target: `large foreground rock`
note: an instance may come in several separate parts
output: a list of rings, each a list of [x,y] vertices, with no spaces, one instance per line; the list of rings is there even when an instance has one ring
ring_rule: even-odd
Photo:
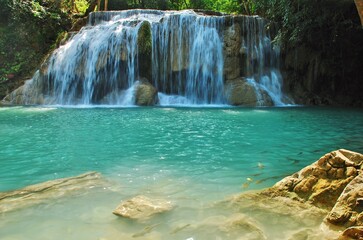
[[[271,214],[276,217],[281,216],[285,219],[290,219],[301,223],[301,231],[293,233],[288,239],[345,239],[363,239],[363,216],[362,212],[363,208],[363,175],[362,171],[363,155],[358,153],[342,149],[326,154],[315,162],[290,176],[283,179],[270,188],[261,191],[249,192],[236,196],[229,200],[229,204],[241,211],[248,211],[263,212],[263,214]],[[316,227],[320,225],[320,229]]]
[[[144,220],[149,218],[153,215],[169,211],[173,209],[172,202],[161,199],[153,199],[143,196],[137,196],[133,198],[126,201],[121,202],[120,204],[113,212],[115,215],[127,218],[134,219]]]
[[[80,191],[80,190],[103,185],[103,181],[100,173],[94,172],[90,172],[74,177],[58,179],[37,184],[28,186],[24,188],[17,190],[8,192],[4,192],[0,193],[0,213],[8,212],[9,211],[14,210],[32,205],[43,202],[49,199],[54,199],[73,193]]]
[[[351,181],[346,187],[343,192],[338,199],[335,205],[329,214],[326,219],[327,222],[338,226],[348,227],[355,226],[363,226],[363,212],[362,214],[363,206],[363,174],[361,173]]]
[[[274,195],[291,196],[294,194],[302,201],[306,201],[315,206],[328,210],[332,209],[346,186],[357,176],[360,171],[360,167],[363,161],[363,155],[358,153],[342,149],[328,153],[319,159],[319,160],[296,173],[290,176],[285,178],[279,182],[273,187],[267,191]]]

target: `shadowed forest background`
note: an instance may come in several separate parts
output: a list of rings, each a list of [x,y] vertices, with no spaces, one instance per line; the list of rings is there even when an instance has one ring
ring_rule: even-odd
[[[200,9],[235,14],[260,15],[272,21],[272,25],[276,26],[279,30],[274,42],[281,46],[282,62],[280,66],[284,76],[284,88],[298,103],[310,105],[328,105],[363,106],[362,92],[363,86],[361,82],[363,65],[362,57],[363,49],[363,33],[358,14],[354,1],[345,0],[341,1],[335,0],[314,1],[302,0],[245,0],[173,0],[108,0],[108,10],[121,10],[137,8],[149,8],[167,10]],[[48,53],[54,50],[69,31],[76,31],[87,22],[85,18],[91,11],[97,10],[97,0],[1,0],[0,16],[0,99],[22,84],[25,80],[30,78]],[[102,0],[100,10],[104,9],[104,4]]]

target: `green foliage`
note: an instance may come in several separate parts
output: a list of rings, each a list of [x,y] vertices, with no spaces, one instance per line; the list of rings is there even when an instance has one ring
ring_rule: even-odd
[[[8,79],[17,78],[30,77],[35,69],[39,64],[45,54],[49,51],[50,47],[56,39],[59,32],[68,28],[70,23],[66,13],[61,10],[59,3],[57,8],[57,0],[0,0],[1,7],[0,36],[0,82]]]
[[[84,15],[86,12],[90,4],[89,5],[88,1],[84,0],[75,0],[75,6],[78,11],[81,15]]]

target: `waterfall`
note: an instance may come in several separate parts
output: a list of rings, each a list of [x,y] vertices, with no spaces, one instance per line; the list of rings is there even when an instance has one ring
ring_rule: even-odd
[[[275,106],[280,106],[293,102],[284,95],[282,88],[282,76],[279,69],[280,50],[278,45],[273,45],[272,42],[271,31],[266,31],[273,26],[271,26],[263,19],[257,16],[246,18],[245,17],[242,25],[243,39],[241,49],[245,55],[245,73],[248,80],[254,87],[256,90],[256,94],[260,97],[259,102],[261,102],[261,91],[266,91],[271,98]]]
[[[221,25],[223,22],[223,17],[211,17],[201,16],[189,11],[183,11],[165,18],[162,24],[153,24],[153,83],[159,91],[169,94],[173,94],[185,96],[193,104],[224,103],[223,92],[223,43],[221,35]]]
[[[21,89],[23,98],[22,104],[40,104],[81,105],[104,104],[125,106],[143,102],[149,104],[172,105],[229,104],[225,89],[227,81],[243,77],[253,88],[256,93],[256,105],[264,105],[266,92],[276,105],[284,105],[286,100],[282,91],[282,79],[279,69],[279,49],[272,44],[272,37],[267,29],[267,21],[259,17],[239,16],[208,16],[191,11],[127,10],[128,11],[96,12],[90,13],[88,25],[75,34],[63,45],[54,51],[31,81]],[[141,94],[144,101],[137,101]],[[27,89],[31,89],[31,93],[23,93]],[[144,89],[149,89],[147,93],[143,93]],[[149,96],[156,99],[148,100]],[[236,92],[241,95],[246,93]],[[18,101],[19,97],[13,97]]]

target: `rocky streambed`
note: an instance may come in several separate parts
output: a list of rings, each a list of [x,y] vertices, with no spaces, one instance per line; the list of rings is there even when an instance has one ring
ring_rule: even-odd
[[[208,211],[221,212],[198,221],[192,221],[193,215],[183,221],[173,220],[178,217],[179,206],[170,199],[164,199],[153,196],[141,195],[122,200],[118,206],[107,206],[110,210],[108,215],[113,217],[114,224],[130,226],[135,223],[140,226],[137,231],[120,235],[116,232],[108,237],[98,239],[111,239],[115,237],[149,239],[161,239],[170,238],[195,239],[187,236],[194,236],[201,232],[208,232],[217,236],[223,236],[223,239],[277,239],[276,235],[267,231],[273,225],[285,232],[278,239],[363,239],[363,175],[362,170],[363,154],[341,149],[326,154],[312,164],[283,179],[270,188],[256,191],[245,192],[204,207]],[[108,188],[112,183],[104,179],[99,173],[93,172],[70,178],[60,179],[34,185],[15,191],[0,193],[0,212],[3,217],[9,214],[16,214],[19,210],[51,202],[63,197],[76,197],[92,188]],[[195,219],[199,211],[194,211]]]

